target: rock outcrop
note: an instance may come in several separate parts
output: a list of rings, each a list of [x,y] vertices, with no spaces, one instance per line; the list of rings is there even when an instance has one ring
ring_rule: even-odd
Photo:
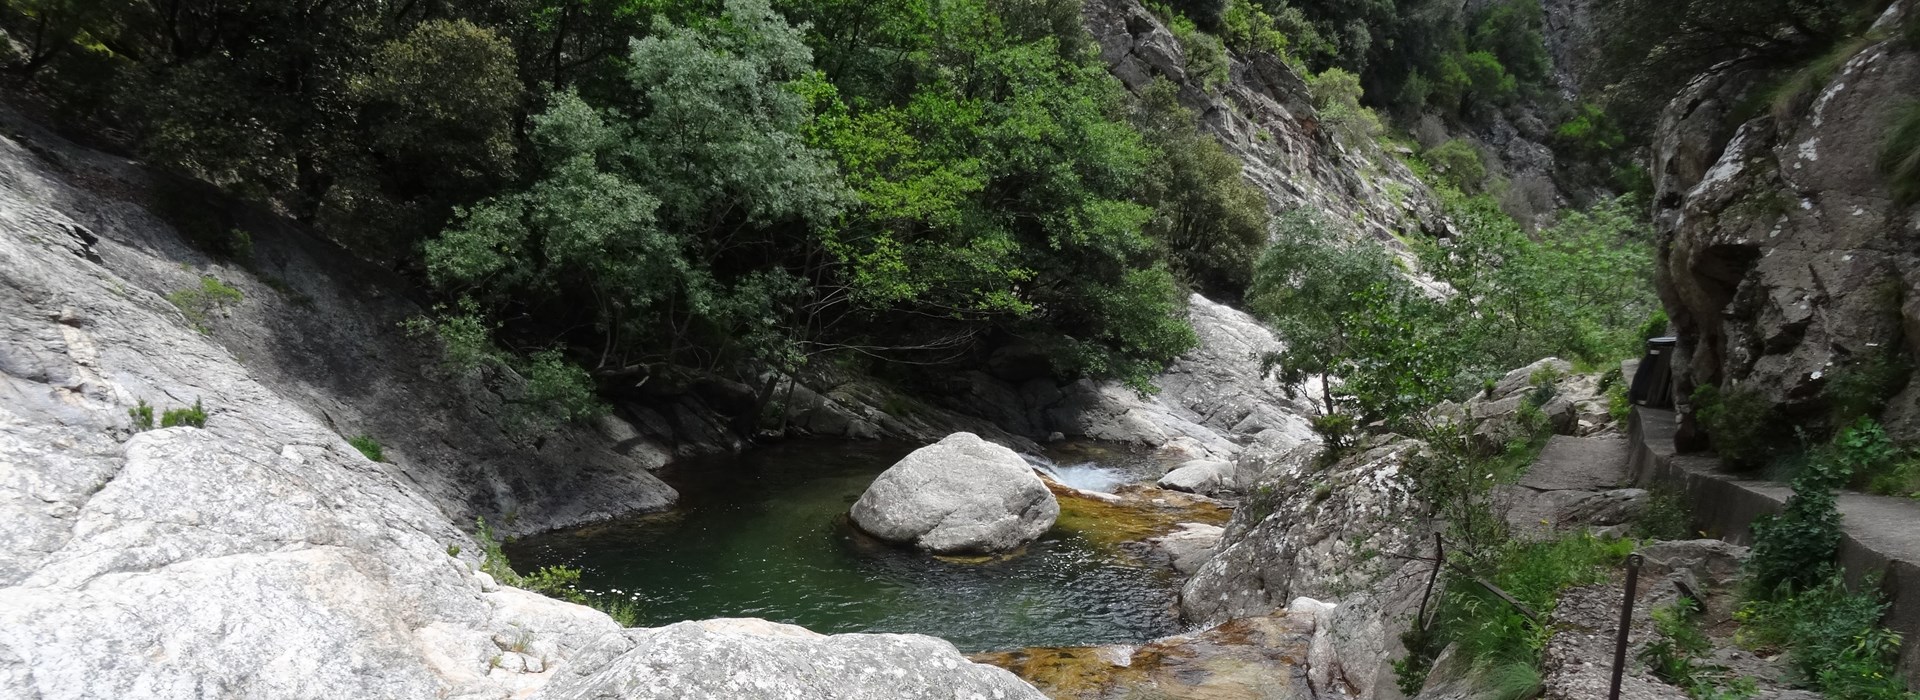
[[[877,634],[820,635],[800,627],[757,620],[718,619],[606,635],[580,653],[536,696],[536,700],[720,700],[791,700],[809,698],[856,700],[952,699],[957,700],[1046,700],[1044,695],[1006,670],[969,661],[948,642],[921,635]]]
[[[1008,552],[1042,535],[1059,517],[1060,507],[1052,492],[1023,458],[1009,448],[991,443],[971,433],[957,433],[913,452],[881,474],[852,506],[851,521],[863,531],[885,541],[909,545],[938,554],[971,554]]]
[[[1196,294],[1189,300],[1189,318],[1199,339],[1199,346],[1174,362],[1155,382],[1160,391],[1148,397],[1117,383],[1078,382],[1052,392],[1051,402],[1039,406],[1048,426],[1068,436],[1140,444],[1192,459],[1228,460],[1252,442],[1284,448],[1318,441],[1308,419],[1314,409],[1262,372],[1262,357],[1281,348],[1273,333],[1247,314]]]
[[[1876,166],[1897,111],[1920,87],[1920,51],[1901,37],[1902,28],[1920,21],[1920,6],[1905,0],[1893,3],[1877,21],[1868,42],[1804,100],[1804,108],[1747,118],[1741,106],[1770,85],[1750,62],[1728,63],[1698,78],[1668,106],[1659,123],[1654,152],[1655,224],[1661,239],[1658,279],[1661,296],[1679,334],[1677,394],[1683,401],[1697,385],[1738,386],[1756,391],[1791,419],[1818,416],[1824,388],[1838,368],[1891,351],[1911,359],[1920,348],[1920,258],[1913,244],[1920,232],[1920,210],[1895,202],[1886,177]],[[1902,438],[1920,438],[1920,391],[1909,389],[1894,400],[1886,423]]]

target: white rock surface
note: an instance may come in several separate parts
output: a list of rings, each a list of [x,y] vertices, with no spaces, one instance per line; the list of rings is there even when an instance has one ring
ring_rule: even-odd
[[[607,636],[581,654],[536,697],[541,700],[805,700],[831,698],[847,700],[1044,700],[1045,696],[1004,669],[969,662],[949,642],[922,635],[872,634],[820,635],[795,626],[752,620],[723,619],[691,622]]]
[[[1045,410],[1051,422],[1073,436],[1146,445],[1197,459],[1228,460],[1241,451],[1246,443],[1257,442],[1281,449],[1318,441],[1308,418],[1314,410],[1307,401],[1290,397],[1281,385],[1261,372],[1262,356],[1282,348],[1271,332],[1247,314],[1196,294],[1189,299],[1189,317],[1200,343],[1154,380],[1160,391],[1148,397],[1117,383],[1078,382],[1063,389],[1064,399]]]
[[[1058,518],[1059,506],[1052,493],[1024,459],[1011,450],[964,431],[912,452],[880,475],[853,505],[851,519],[860,529],[885,541],[911,545],[935,553],[993,553],[1010,551],[1042,535]]]
[[[1147,541],[1168,557],[1171,566],[1182,575],[1191,575],[1212,556],[1224,533],[1224,528],[1200,523],[1183,523],[1177,531]]]

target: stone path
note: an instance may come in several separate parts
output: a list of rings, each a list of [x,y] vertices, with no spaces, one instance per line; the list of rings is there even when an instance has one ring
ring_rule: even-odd
[[[1500,489],[1510,527],[1520,537],[1539,538],[1572,528],[1593,526],[1603,528],[1620,526],[1633,516],[1646,497],[1645,490],[1631,488],[1627,465],[1629,453],[1628,442],[1620,437],[1574,437],[1557,435],[1552,437],[1528,471],[1513,485]]]

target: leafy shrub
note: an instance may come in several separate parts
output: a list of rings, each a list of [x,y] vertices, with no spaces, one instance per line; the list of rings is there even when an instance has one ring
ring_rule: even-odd
[[[385,462],[382,446],[375,438],[365,435],[361,435],[348,439],[349,444],[369,460],[375,462]]]
[[[1888,178],[1890,188],[1900,204],[1909,204],[1920,200],[1920,101],[1911,101],[1899,108],[1881,150],[1878,162],[1879,170]],[[1920,26],[1920,21],[1912,21],[1910,26]]]
[[[1835,572],[1815,580],[1805,588],[1773,596],[1754,598],[1743,604],[1735,617],[1741,624],[1739,639],[1743,644],[1764,649],[1786,649],[1793,669],[1800,678],[1833,700],[1911,700],[1917,696],[1907,691],[1895,666],[1900,636],[1880,626],[1886,607],[1874,594],[1849,592],[1842,574]]]
[[[154,408],[141,398],[135,407],[127,409],[136,432],[150,430],[154,427]]]
[[[1449,183],[1463,191],[1470,193],[1479,191],[1486,183],[1487,171],[1481,152],[1468,141],[1455,138],[1427,151],[1423,156],[1437,174]]]
[[[1185,63],[1184,68],[1188,75],[1198,78],[1203,88],[1209,91],[1226,82],[1229,77],[1230,64],[1225,46],[1219,38],[1200,30],[1195,21],[1176,14],[1168,19],[1168,27],[1183,49]]]
[[[226,284],[211,275],[202,275],[199,286],[176,291],[167,295],[167,299],[178,308],[193,326],[202,333],[210,332],[205,324],[210,314],[229,305],[239,303],[243,298],[242,293],[236,288]]]
[[[1664,309],[1655,309],[1649,316],[1646,322],[1642,325],[1638,335],[1644,340],[1650,340],[1654,338],[1666,336],[1670,325],[1670,318]]]
[[[188,426],[198,428],[204,428],[207,417],[200,400],[198,398],[192,407],[169,409],[164,412],[161,419],[161,427]]]
[[[513,568],[503,550],[503,543],[495,537],[493,529],[484,518],[477,518],[474,536],[482,551],[481,570],[500,584],[521,588],[554,598],[592,607],[607,614],[622,626],[631,627],[638,623],[639,615],[638,605],[631,601],[591,595],[579,589],[578,583],[583,571],[577,568],[558,566],[543,567],[530,575],[522,576]],[[450,546],[449,555],[458,555],[458,546]]]
[[[1355,422],[1351,416],[1339,413],[1315,415],[1311,421],[1313,430],[1322,437],[1331,455],[1337,456],[1351,447],[1356,427]]]
[[[1691,399],[1698,422],[1708,433],[1714,450],[1724,464],[1735,469],[1750,470],[1764,467],[1780,454],[1784,446],[1782,425],[1774,406],[1757,391],[1741,387],[1722,390],[1714,385],[1702,385],[1695,390]]]
[[[1385,130],[1380,119],[1372,109],[1362,106],[1360,100],[1364,92],[1358,75],[1339,68],[1330,68],[1319,74],[1310,76],[1307,81],[1322,122],[1329,127],[1341,142],[1354,149],[1370,143]]]
[[[1905,387],[1910,377],[1911,367],[1902,355],[1892,352],[1876,352],[1863,357],[1857,357],[1830,370],[1822,390],[1822,397],[1827,405],[1830,424],[1834,426],[1845,426],[1862,418],[1877,416],[1892,397]]]
[[[1678,688],[1689,689],[1702,683],[1695,660],[1710,649],[1710,643],[1696,625],[1697,604],[1690,599],[1683,597],[1670,604],[1655,608],[1649,613],[1655,624],[1656,638],[1638,653],[1637,659],[1646,664],[1655,677]]]
[[[513,401],[517,419],[523,429],[546,432],[566,423],[586,420],[607,413],[607,406],[599,400],[593,378],[578,365],[568,361],[558,350],[543,350],[529,357],[525,372],[525,383],[522,395]]]
[[[1420,649],[1432,653],[1455,644],[1457,652],[1476,672],[1516,673],[1508,665],[1537,670],[1550,630],[1544,617],[1550,614],[1560,594],[1569,587],[1602,583],[1633,549],[1634,543],[1627,540],[1603,540],[1584,532],[1545,542],[1511,542],[1503,546],[1482,576],[1543,618],[1534,621],[1469,577],[1450,575],[1435,613],[1429,640],[1421,640]],[[1402,689],[1416,685],[1408,679],[1426,661],[1410,661],[1406,675],[1400,679]]]
[[[1600,106],[1590,103],[1582,103],[1574,115],[1555,129],[1555,139],[1562,145],[1588,155],[1599,155],[1612,153],[1622,148],[1626,142],[1626,137]]]
[[[1756,518],[1752,525],[1754,542],[1745,565],[1749,586],[1758,591],[1769,591],[1782,587],[1797,589],[1815,584],[1830,569],[1841,540],[1840,515],[1837,508],[1836,491],[1848,481],[1853,458],[1833,458],[1829,451],[1813,454],[1799,469],[1792,481],[1793,494],[1788,498],[1781,513]]]

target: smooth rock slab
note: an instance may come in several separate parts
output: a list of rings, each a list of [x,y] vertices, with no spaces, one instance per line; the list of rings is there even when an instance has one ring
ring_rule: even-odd
[[[994,553],[1013,550],[1043,534],[1057,519],[1060,508],[1053,494],[1023,458],[1011,450],[962,431],[911,453],[880,475],[853,506],[851,516],[855,526],[878,538],[942,554]]]
[[[683,622],[659,628],[630,630],[604,636],[557,672],[553,680],[535,697],[541,700],[722,700],[1046,700],[1044,695],[1006,670],[968,661],[949,642],[922,635],[876,634],[821,635],[799,627],[750,618]]]

